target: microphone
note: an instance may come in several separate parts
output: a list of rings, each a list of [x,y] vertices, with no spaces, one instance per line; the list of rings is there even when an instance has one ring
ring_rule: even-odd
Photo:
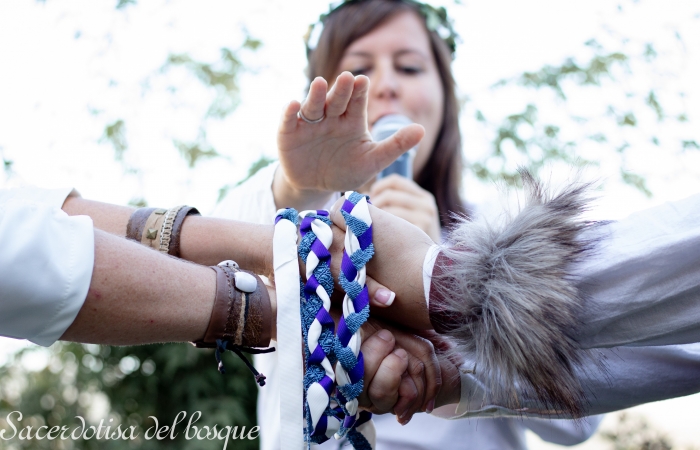
[[[374,141],[381,141],[391,136],[400,129],[413,123],[410,119],[402,115],[396,114],[382,116],[374,125],[371,132]],[[394,173],[407,178],[412,179],[413,175],[412,169],[413,161],[417,148],[417,146],[410,149],[400,156],[390,165],[378,174],[377,179],[380,179]]]

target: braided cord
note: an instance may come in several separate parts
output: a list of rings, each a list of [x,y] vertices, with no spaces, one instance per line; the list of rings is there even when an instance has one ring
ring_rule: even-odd
[[[304,446],[304,421],[302,405],[304,404],[303,371],[302,360],[299,356],[299,350],[304,347],[301,330],[302,324],[300,313],[300,282],[297,243],[298,212],[291,208],[278,210],[275,222],[275,231],[273,243],[273,261],[275,273],[275,281],[278,290],[277,299],[277,333],[280,371],[282,375],[279,380],[280,388],[280,450],[298,450]]]
[[[366,284],[366,265],[375,252],[372,242],[372,222],[368,206],[368,197],[354,192],[346,192],[346,198],[341,210],[347,226],[344,245],[343,258],[341,264],[340,283],[346,293],[343,302],[343,314],[339,322],[334,347],[335,354],[340,364],[336,365],[336,378],[338,386],[338,402],[345,416],[336,438],[347,436],[357,450],[371,447],[355,428],[360,417],[358,409],[358,397],[363,389],[364,365],[363,356],[360,350],[361,345],[360,326],[366,322],[369,315],[369,296]]]
[[[330,408],[331,395],[335,387],[333,344],[334,340],[334,322],[329,313],[331,305],[330,297],[334,284],[330,269],[331,256],[329,250],[333,240],[330,220],[327,211],[311,210],[300,213],[301,222],[300,229],[302,238],[298,247],[299,255],[306,265],[306,283],[303,287],[301,308],[302,328],[305,356],[305,373],[304,378],[305,400],[304,410],[306,423],[305,436],[307,442],[319,444],[329,439],[341,426],[336,412]]]

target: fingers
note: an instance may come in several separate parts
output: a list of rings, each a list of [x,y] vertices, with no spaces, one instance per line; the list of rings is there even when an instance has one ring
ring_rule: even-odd
[[[369,78],[363,75],[359,75],[355,77],[352,95],[348,103],[346,114],[348,118],[363,119],[366,123],[369,86]]]
[[[298,101],[291,101],[287,106],[283,112],[279,129],[279,133],[284,134],[291,133],[295,131],[297,127],[298,123],[298,119],[297,114],[299,111],[301,106]]]
[[[396,416],[398,422],[402,425],[406,425],[411,419],[415,411],[410,411],[412,405],[416,403],[420,395],[418,386],[417,388],[414,378],[410,376],[408,372],[404,372],[398,391],[399,397],[393,411]],[[409,359],[409,367],[410,365],[410,357]]]
[[[353,93],[355,78],[350,72],[344,72],[339,75],[327,96],[326,101],[325,110],[327,118],[337,117],[345,113],[348,107],[348,104]]]
[[[397,174],[392,174],[376,181],[370,188],[370,195],[374,204],[377,196],[385,190],[393,190],[402,191],[418,195],[424,195],[428,192],[419,186],[415,181]]]
[[[371,201],[374,206],[386,210],[387,207],[393,206],[405,208],[411,210],[416,209],[423,202],[422,198],[408,192],[390,188],[382,191],[378,194],[371,196]]]
[[[385,329],[381,329],[364,340],[361,347],[364,361],[364,386],[370,386],[378,372],[379,368],[385,359],[394,351],[395,341],[393,334],[389,331]],[[364,389],[359,399],[360,405],[364,407],[370,407],[372,402],[368,394],[368,390]]]
[[[401,129],[391,136],[378,143],[374,149],[366,153],[365,157],[370,158],[375,161],[380,170],[388,166],[401,155],[418,144],[424,136],[425,132],[424,128],[418,124],[411,124]]]
[[[412,358],[411,364],[408,366],[409,372],[420,392],[424,395],[420,396],[416,410],[426,410],[431,409],[430,405],[437,395],[442,385],[442,379],[439,362],[434,350],[434,346],[429,340],[407,333],[395,329],[393,333],[396,340],[396,345],[405,349]],[[424,391],[421,391],[420,387],[424,387]]]
[[[396,349],[382,360],[372,380],[367,389],[367,395],[372,405],[371,411],[378,414],[382,414],[392,411],[399,397],[399,388],[402,382],[402,377],[408,366],[408,358],[405,350],[401,349]]]
[[[301,107],[302,114],[308,119],[312,121],[323,117],[324,113],[327,90],[328,86],[326,80],[321,77],[317,77],[310,83],[309,92],[306,99]]]
[[[407,369],[399,389],[399,398],[393,410],[401,424],[406,424],[415,413],[423,410],[422,406],[426,388],[426,383],[424,371],[424,366],[421,361],[409,354],[408,355],[408,362]]]
[[[389,307],[393,303],[396,294],[370,277],[366,277],[366,284],[370,298],[371,307],[372,306],[383,308]]]

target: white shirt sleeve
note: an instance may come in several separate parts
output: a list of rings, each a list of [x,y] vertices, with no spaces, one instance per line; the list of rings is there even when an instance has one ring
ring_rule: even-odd
[[[601,370],[595,362],[591,361],[579,370],[579,375],[588,403],[587,413],[593,415],[601,414],[628,408],[641,404],[689,395],[700,392],[700,343],[670,346],[623,347],[600,350],[600,357],[606,364],[606,370]],[[522,409],[513,410],[497,405],[487,403],[488,392],[483,382],[475,374],[461,373],[461,399],[457,405],[449,405],[436,409],[432,414],[449,419],[477,417],[505,417],[514,416],[552,418],[562,417],[558,411],[549,409],[530,400],[521,399]]]
[[[604,239],[595,254],[576,270],[581,281],[579,285],[587,301],[581,318],[582,330],[577,339],[584,348],[627,346],[668,345],[700,342],[700,194],[684,200],[666,204],[637,213],[621,221],[608,223],[593,231],[603,233]]]
[[[71,189],[47,190],[32,188],[10,190],[0,190],[0,335],[20,339],[26,339],[43,346],[49,346],[58,339],[73,322],[85,300],[90,284],[94,262],[94,238],[92,220],[86,216],[70,217],[60,209]]]

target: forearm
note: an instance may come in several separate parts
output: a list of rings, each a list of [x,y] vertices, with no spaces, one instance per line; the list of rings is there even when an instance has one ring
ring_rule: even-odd
[[[203,337],[209,323],[215,298],[216,286],[215,272],[209,268],[162,255],[140,245],[95,229],[95,259],[92,278],[88,295],[76,319],[63,335],[61,340],[119,345],[127,345],[166,342],[186,342],[198,340]],[[272,335],[275,336],[275,312],[274,291],[269,289],[273,310]]]
[[[268,275],[272,274],[272,245],[273,227],[271,226],[197,216],[188,216],[183,223],[180,238],[180,258],[204,265],[214,265],[224,260],[234,260],[243,268],[259,274]],[[70,196],[63,205],[63,210],[70,215],[86,215],[91,217],[96,228],[121,237],[126,235],[127,223],[135,208],[114,205],[85,199],[78,196]]]
[[[164,256],[135,243],[121,239],[99,230],[95,230],[95,259],[92,278],[87,298],[77,317],[60,339],[74,341],[123,345],[175,341],[193,341],[203,336],[209,322],[215,294],[215,274],[211,269]]]

